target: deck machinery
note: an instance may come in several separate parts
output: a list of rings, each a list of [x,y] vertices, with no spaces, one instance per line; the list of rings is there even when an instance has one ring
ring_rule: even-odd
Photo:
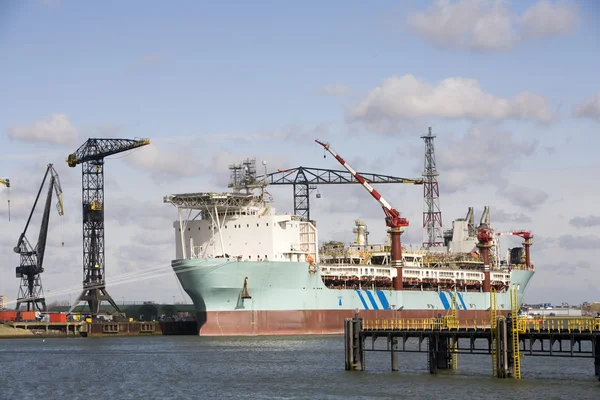
[[[99,314],[101,303],[106,300],[117,312],[121,311],[106,289],[105,274],[104,208],[104,158],[119,153],[150,144],[149,139],[94,139],[90,138],[74,153],[70,154],[66,160],[70,168],[82,164],[83,250],[83,290],[71,307],[70,313],[82,302],[87,302],[91,315]]]

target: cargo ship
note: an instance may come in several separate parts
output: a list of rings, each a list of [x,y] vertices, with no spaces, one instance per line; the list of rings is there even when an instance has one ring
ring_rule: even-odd
[[[498,312],[508,312],[511,306],[509,288],[514,285],[520,303],[535,269],[529,253],[531,241],[528,232],[496,232],[491,228],[489,207],[485,207],[478,228],[474,223],[473,208],[469,208],[466,217],[453,221],[451,229],[444,232],[444,245],[429,249],[412,251],[402,247],[400,263],[391,259],[392,250],[388,232],[388,243],[369,244],[366,223],[355,220],[356,241],[350,244],[332,241],[319,244],[317,222],[277,212],[265,181],[256,176],[255,160],[246,160],[243,164],[229,168],[242,174],[232,174],[229,191],[174,194],[165,196],[163,201],[176,207],[179,219],[174,222],[176,258],[170,263],[181,285],[194,303],[200,335],[216,336],[239,335],[335,334],[343,331],[343,320],[357,313],[364,318],[431,318],[445,315],[456,309],[461,318],[488,318],[491,304],[490,291],[495,292]],[[502,234],[513,234],[524,237],[524,247],[509,248],[505,256],[501,258],[499,240]],[[482,241],[482,232],[488,236],[488,242]]]

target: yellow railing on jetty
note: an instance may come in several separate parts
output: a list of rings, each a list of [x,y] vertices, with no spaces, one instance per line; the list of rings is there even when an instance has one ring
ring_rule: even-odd
[[[546,331],[559,331],[569,333],[576,332],[600,331],[600,318],[580,317],[582,318],[568,318],[552,317],[550,318],[544,318],[530,319],[520,318],[519,322],[520,326],[520,333],[524,333]]]
[[[363,330],[367,331],[408,330],[452,330],[465,329],[488,330],[490,327],[490,319],[455,318],[447,316],[442,318],[405,318],[377,319],[373,320],[367,319],[363,320]],[[559,331],[565,333],[571,333],[596,331],[600,331],[600,318],[591,318],[587,317],[575,318],[562,318],[558,317],[526,319],[525,317],[520,317],[518,323],[519,334],[549,331]]]
[[[470,319],[452,318],[447,316],[440,318],[399,318],[387,319],[363,320],[363,330],[430,330],[467,328],[476,329],[485,329],[489,328],[489,319]]]

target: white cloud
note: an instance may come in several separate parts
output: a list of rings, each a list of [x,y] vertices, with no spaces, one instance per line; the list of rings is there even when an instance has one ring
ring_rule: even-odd
[[[353,109],[348,114],[349,120],[361,120],[369,122],[376,122],[388,119],[406,120],[436,117],[451,119],[467,119],[472,121],[513,119],[518,120],[533,120],[544,123],[552,122],[556,117],[549,107],[544,97],[530,92],[523,91],[518,93],[512,98],[504,98],[485,92],[477,80],[460,77],[447,78],[435,84],[420,80],[411,74],[398,77],[396,76],[385,79],[380,86],[370,91],[366,97]]]
[[[17,140],[27,142],[42,142],[63,145],[70,144],[76,141],[79,133],[66,114],[53,113],[48,117],[29,125],[19,126],[13,126],[7,130],[7,137],[13,140]]]
[[[350,87],[340,84],[336,84],[334,85],[329,85],[318,89],[318,93],[322,95],[336,97],[340,97],[349,95],[353,91]]]
[[[122,160],[131,166],[150,171],[156,178],[163,179],[180,178],[198,176],[202,173],[199,162],[190,156],[189,149],[182,149],[178,152],[161,152],[156,145],[152,143],[132,152]]]
[[[569,222],[571,225],[576,227],[577,228],[584,228],[600,226],[600,216],[588,215],[590,216],[583,217],[579,216],[571,218]]]
[[[532,38],[547,37],[565,35],[571,31],[578,24],[579,20],[578,10],[573,4],[565,2],[551,2],[546,0],[542,0],[529,8],[518,18],[518,22],[521,27],[521,35],[525,38]]]
[[[541,38],[567,34],[576,26],[579,18],[577,9],[572,5],[562,2],[553,2],[542,0],[530,7],[520,16],[514,16],[506,6],[507,2],[503,0],[436,0],[430,7],[423,11],[414,13],[408,16],[407,22],[414,31],[439,48],[451,48],[468,49],[478,51],[495,51],[508,48],[519,42],[537,38]]]
[[[595,250],[600,248],[600,237],[596,235],[587,235],[577,236],[569,234],[559,236],[557,240],[559,247],[566,249],[573,250],[581,249],[582,250]]]
[[[469,0],[461,0],[457,2],[452,2],[448,0],[437,0],[427,10],[413,14],[408,17],[408,23],[414,30],[439,47],[447,47],[470,48],[481,50],[498,49],[509,47],[513,40],[513,28],[510,14],[504,7],[502,1]]]
[[[600,122],[600,90],[595,95],[585,100],[581,103],[573,107],[572,113],[574,117],[583,118],[589,118]]]
[[[259,142],[265,142],[270,143],[274,141],[293,141],[299,144],[312,144],[312,139],[329,135],[331,128],[331,124],[323,122],[314,124],[287,124],[277,129],[260,131],[252,133],[242,132],[238,133],[228,132],[218,132],[206,133],[198,135],[174,136],[152,138],[153,143],[168,144],[179,144],[184,143],[187,145],[204,146],[220,144],[226,144],[228,148],[232,147],[231,141],[236,146],[253,144]]]
[[[518,167],[521,159],[534,153],[538,145],[535,141],[517,140],[510,132],[480,125],[470,127],[464,136],[448,139],[444,146],[438,146],[436,150],[437,169],[443,174],[443,193],[452,193],[474,185],[492,184],[503,188],[507,183],[503,177],[503,171],[510,167]]]
[[[522,213],[515,213],[507,212],[502,209],[492,209],[491,212],[491,217],[494,222],[508,222],[531,223],[532,219],[528,216]]]
[[[499,194],[509,199],[514,204],[526,209],[530,210],[538,208],[549,199],[549,194],[543,190],[538,188],[512,184],[499,190]]]

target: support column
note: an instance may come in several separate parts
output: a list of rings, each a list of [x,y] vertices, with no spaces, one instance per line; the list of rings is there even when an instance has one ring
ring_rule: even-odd
[[[491,286],[491,272],[490,263],[489,250],[492,245],[493,237],[493,231],[485,224],[481,224],[478,228],[477,233],[477,237],[478,241],[477,246],[479,249],[482,256],[483,262],[483,271],[484,275],[483,290],[484,293],[489,293]]]
[[[454,370],[458,370],[458,341],[459,341],[458,337],[450,337],[449,340],[450,365],[450,369]]]
[[[509,334],[506,321],[503,316],[497,319],[497,336],[496,338],[497,342],[495,350],[496,352],[495,363],[496,361],[496,378],[507,378],[509,374],[510,365],[511,359],[508,354],[508,347],[509,339],[508,334]]]
[[[598,380],[600,381],[600,336],[595,336],[593,339],[593,343],[594,365],[594,373]]]
[[[531,267],[530,248],[531,244],[532,246],[532,240],[530,239],[526,239],[523,244],[525,253],[525,264],[528,269],[532,268]]]
[[[438,352],[437,360],[437,364],[438,369],[444,370],[449,369],[450,365],[449,342],[450,339],[446,337],[438,337],[438,345],[437,354]]]
[[[391,239],[391,264],[396,270],[397,276],[393,280],[393,286],[394,290],[403,290],[402,262],[401,234],[404,233],[402,229],[398,227],[394,228],[391,228],[389,232]]]
[[[391,370],[394,371],[398,371],[399,369],[398,356],[398,341],[397,337],[392,337],[390,338],[391,346]]]
[[[352,348],[353,344],[352,340],[353,336],[353,329],[352,319],[345,319],[344,324],[345,361],[345,370],[352,370],[352,356],[353,352]]]
[[[512,346],[514,340],[513,333],[514,335],[513,324],[517,323],[517,318],[510,313],[509,313],[505,323],[506,337],[506,348],[504,351],[505,354],[503,356],[507,358],[507,372],[506,377],[510,377],[515,378],[516,374],[515,369],[515,357],[514,350]]]
[[[489,293],[491,288],[491,272],[489,256],[489,249],[492,245],[489,243],[478,243],[477,245],[480,250],[482,256],[484,267],[483,271],[484,275],[484,279],[482,287],[484,293]]]
[[[438,335],[432,334],[427,338],[428,342],[428,362],[429,370],[431,374],[437,374],[438,366],[438,343],[439,339]]]
[[[352,319],[346,319],[345,322],[344,332],[345,342],[345,370],[357,370],[359,371],[364,370],[363,349],[362,337],[361,333],[362,329],[362,319],[356,316]]]

